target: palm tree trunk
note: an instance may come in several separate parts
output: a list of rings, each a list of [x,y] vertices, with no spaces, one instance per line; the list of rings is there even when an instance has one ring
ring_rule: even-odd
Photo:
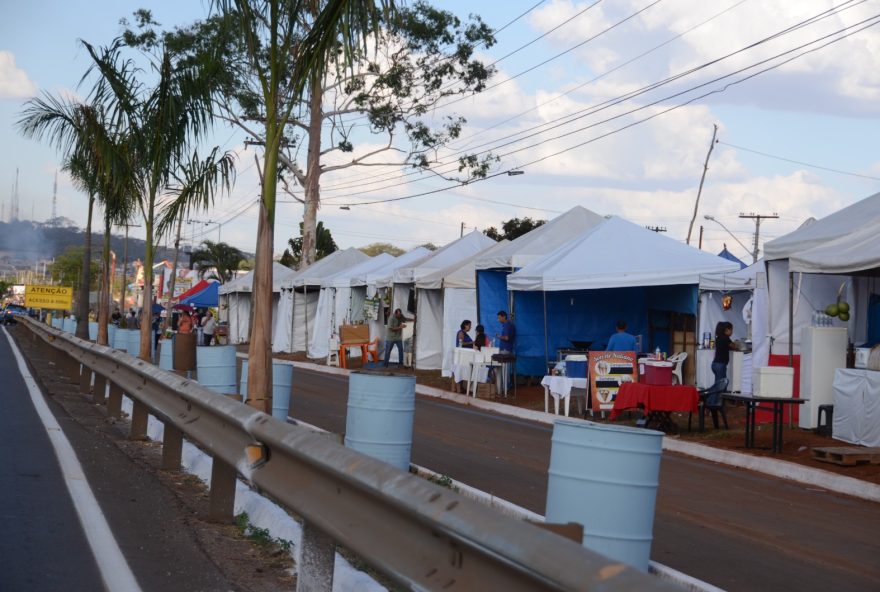
[[[142,295],[142,302],[140,336],[140,353],[139,358],[149,362],[152,362],[152,305],[154,245],[153,228],[154,228],[153,209],[151,204],[148,218],[145,222],[146,238],[144,268],[144,283]]]
[[[109,335],[108,330],[110,293],[112,281],[110,274],[110,248],[111,226],[109,218],[105,219],[102,255],[102,281],[99,299],[98,321],[99,325],[97,343],[103,345],[109,345]]]
[[[177,269],[179,257],[179,250],[182,227],[183,216],[183,212],[181,212],[178,222],[174,247],[175,246],[171,278],[169,289],[168,300],[166,307],[166,328],[170,329],[172,325],[173,313],[173,302],[176,285]]]
[[[82,269],[80,283],[80,295],[77,305],[77,320],[76,337],[86,340],[89,340],[89,305],[90,287],[91,255],[91,242],[92,238],[91,234],[93,210],[95,198],[91,193],[88,200],[88,207],[86,231],[85,248],[83,256]]]

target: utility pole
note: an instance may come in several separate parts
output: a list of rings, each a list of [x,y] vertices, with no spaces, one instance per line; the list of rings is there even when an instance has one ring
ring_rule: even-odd
[[[779,219],[777,212],[769,215],[757,214],[749,212],[748,214],[740,213],[738,218],[745,219],[755,219],[755,230],[753,248],[753,264],[758,260],[759,248],[759,241],[760,227],[762,219]]]
[[[465,222],[461,222],[460,233],[460,237],[463,237],[465,228]]]
[[[691,220],[689,226],[686,242],[689,246],[695,220],[697,216],[700,198],[706,175],[708,168],[708,163],[716,141],[717,130],[718,128],[717,124],[713,124],[713,133],[708,152],[705,160],[703,173],[702,174],[694,209],[693,215]]]

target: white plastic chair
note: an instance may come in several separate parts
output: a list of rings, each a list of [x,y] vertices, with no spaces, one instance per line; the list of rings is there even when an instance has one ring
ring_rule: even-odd
[[[680,352],[668,358],[667,361],[675,364],[672,371],[673,377],[673,384],[683,385],[682,370],[683,364],[688,356],[688,352]]]
[[[499,353],[499,348],[491,347],[484,347],[480,350],[474,350],[474,356],[471,365],[471,375],[466,393],[469,394],[471,385],[473,385],[473,395],[476,399],[477,393],[477,386],[482,376],[483,370],[493,365],[492,355]]]

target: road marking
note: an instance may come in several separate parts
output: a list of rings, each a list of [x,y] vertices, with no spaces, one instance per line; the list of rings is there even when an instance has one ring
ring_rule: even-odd
[[[105,585],[107,589],[113,592],[140,592],[141,590],[118,545],[87,481],[81,466],[72,447],[46,403],[36,382],[28,370],[25,360],[7,330],[3,327],[3,332],[9,343],[18,365],[19,370],[27,387],[33,404],[46,430],[61,468],[62,474]]]

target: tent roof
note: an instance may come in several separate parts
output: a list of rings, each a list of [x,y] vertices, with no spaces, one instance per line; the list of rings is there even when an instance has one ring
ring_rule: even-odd
[[[397,257],[386,265],[376,270],[364,273],[360,273],[352,277],[351,282],[351,286],[364,286],[370,284],[377,284],[387,279],[390,283],[390,279],[396,269],[407,265],[422,258],[426,255],[432,252],[426,248],[419,246]]]
[[[429,254],[409,265],[397,268],[393,274],[393,283],[414,283],[424,276],[454,264],[460,263],[464,260],[497,243],[493,240],[479,231],[475,230]]]
[[[789,270],[797,272],[836,274],[845,274],[861,272],[880,268],[880,241],[877,237],[878,233],[877,223],[867,225],[835,240],[822,243],[812,248],[791,255],[789,262]]]
[[[283,282],[282,287],[286,289],[305,286],[320,286],[325,278],[357,264],[370,257],[358,249],[352,247],[347,249],[334,252],[297,273]]]
[[[757,262],[738,271],[734,271],[729,273],[714,273],[704,274],[700,276],[700,290],[706,290],[726,291],[739,290],[754,290],[757,279],[757,273],[765,269],[765,263],[763,259],[759,259]]]
[[[251,292],[253,288],[254,271],[251,271],[219,287],[219,293],[222,294],[238,292]],[[277,262],[273,262],[273,292],[279,292],[282,282],[296,274],[296,270],[292,269]]]
[[[701,274],[739,270],[738,265],[712,254],[701,251],[615,216],[608,219],[557,249],[545,257],[508,276],[508,289],[524,291],[556,291],[662,285],[697,284]]]
[[[789,258],[797,253],[811,249],[823,243],[836,240],[851,234],[864,227],[872,227],[876,229],[880,221],[880,192],[873,195],[807,225],[803,225],[796,230],[766,243],[764,247],[764,255],[767,260],[772,260]]]
[[[353,278],[359,275],[371,272],[389,264],[395,257],[387,253],[381,253],[354,266],[340,271],[324,279],[322,283],[322,287],[350,287]]]
[[[220,284],[217,282],[211,282],[198,292],[192,293],[185,297],[182,295],[179,300],[180,304],[188,304],[197,308],[208,307],[216,307],[218,304],[218,291]]]
[[[476,265],[476,260],[481,257],[491,256],[492,252],[500,249],[511,242],[505,239],[464,260],[423,276],[416,282],[416,286],[421,289],[462,288],[469,288],[474,289],[476,285],[475,275]]]
[[[720,257],[739,264],[741,269],[747,268],[747,264],[734,255],[729,251],[725,245],[721,252],[717,254]]]
[[[506,247],[483,257],[477,258],[476,269],[511,268],[521,268],[541,258],[560,246],[603,221],[604,217],[580,206],[576,206],[570,210],[508,243]]]
[[[202,279],[194,285],[189,289],[179,295],[176,300],[181,303],[185,299],[198,293],[207,288],[210,282],[208,280]]]

